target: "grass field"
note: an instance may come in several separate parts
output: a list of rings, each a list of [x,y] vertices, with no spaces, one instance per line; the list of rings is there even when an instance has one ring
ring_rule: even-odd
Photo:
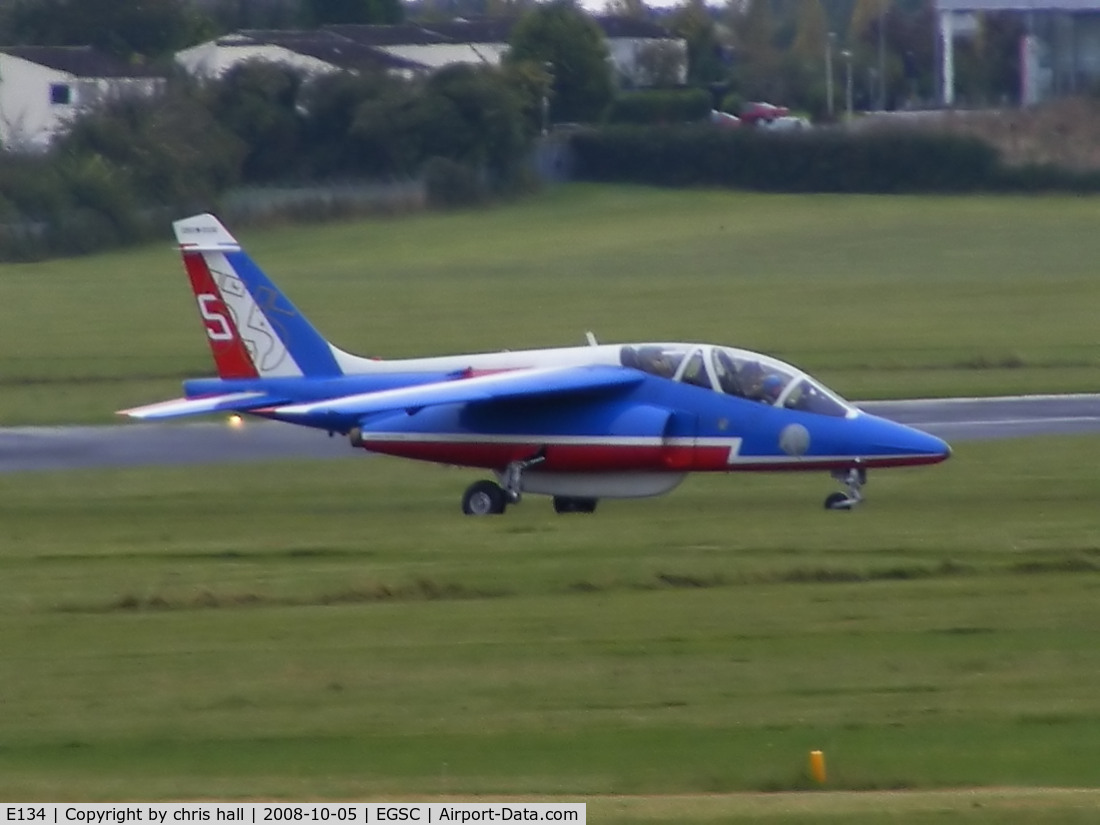
[[[822,477],[786,476],[694,479],[674,495],[648,503],[607,501],[596,518],[559,518],[538,498],[497,520],[469,521],[457,515],[456,496],[470,473],[385,460],[19,475],[1,478],[0,647],[4,652],[0,797],[54,799],[494,795],[591,797],[593,821],[713,821],[752,811],[785,821],[835,812],[839,822],[861,804],[815,792],[804,814],[751,793],[807,790],[806,754],[817,747],[828,755],[830,791],[898,791],[899,821],[919,822],[954,799],[973,821],[1044,821],[1027,816],[1097,804],[1097,795],[1007,791],[1009,802],[972,807],[973,797],[930,793],[947,788],[1095,788],[1100,749],[1099,649],[1100,524],[1094,516],[1100,481],[1083,455],[1095,450],[1095,438],[1056,438],[961,446],[943,467],[875,474],[866,509],[833,515],[818,509]],[[1004,818],[1022,793],[1021,819]],[[682,796],[685,807],[670,812],[667,795]]]
[[[764,350],[801,364],[850,398],[1093,390],[1100,361],[1094,329],[1100,289],[1094,262],[1100,259],[1100,204],[1089,198],[957,198],[792,196],[577,185],[549,191],[531,201],[491,210],[308,227],[280,227],[239,233],[249,250],[333,342],[359,353],[398,356],[581,343],[586,329],[606,341],[703,340]],[[209,374],[209,359],[186,282],[166,226],[163,245],[94,258],[0,267],[0,424],[110,420],[115,409],[177,394],[181,377]]]
[[[820,475],[695,477],[669,497],[643,502],[604,502],[597,517],[560,518],[535,497],[500,519],[462,519],[457,496],[476,473],[381,459],[0,475],[0,799],[441,798],[470,796],[587,799],[591,822],[1087,823],[1100,811],[1100,646],[1100,482],[1096,436],[957,444],[954,459],[939,467],[872,473],[866,506],[853,513],[825,513],[818,502],[832,483]],[[588,327],[606,339],[706,339],[763,348],[804,364],[849,397],[1096,389],[1096,203],[1082,199],[793,198],[574,186],[504,210],[242,234],[257,258],[336,342],[350,349],[394,355],[579,342]],[[175,394],[179,376],[210,372],[179,264],[168,246],[79,261],[0,268],[0,406],[6,423],[109,419],[111,409]],[[810,749],[825,751],[830,778],[818,789],[805,772]]]

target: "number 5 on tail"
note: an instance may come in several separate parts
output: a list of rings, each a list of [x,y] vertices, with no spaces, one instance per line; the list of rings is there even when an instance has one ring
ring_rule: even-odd
[[[221,302],[215,294],[203,293],[196,296],[200,314],[205,322],[205,327],[210,341],[223,341],[232,340],[234,336],[230,325],[224,314],[216,308]]]

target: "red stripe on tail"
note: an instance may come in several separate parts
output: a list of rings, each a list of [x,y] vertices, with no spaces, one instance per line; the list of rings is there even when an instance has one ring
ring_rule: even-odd
[[[258,377],[258,373],[246,346],[240,336],[235,321],[223,301],[206,263],[203,254],[184,250],[182,254],[185,268],[189,277],[219,375],[223,379]]]

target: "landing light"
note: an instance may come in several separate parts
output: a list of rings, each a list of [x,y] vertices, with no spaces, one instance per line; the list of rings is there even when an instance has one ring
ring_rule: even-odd
[[[233,429],[238,429],[243,427],[244,422],[242,416],[238,414],[230,415],[227,420],[228,426]]]

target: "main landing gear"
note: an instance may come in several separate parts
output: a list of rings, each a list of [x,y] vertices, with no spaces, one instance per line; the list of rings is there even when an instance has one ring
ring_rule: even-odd
[[[574,497],[556,496],[552,499],[555,512],[559,514],[577,513],[590,514],[595,512],[597,506],[598,500],[593,498],[584,498]]]
[[[544,456],[537,454],[534,458],[524,461],[516,461],[509,464],[499,477],[503,485],[487,480],[482,480],[469,485],[462,498],[462,510],[464,514],[478,516],[503,514],[508,505],[518,503],[521,499],[523,471],[544,461]]]
[[[462,512],[467,515],[479,516],[503,514],[508,506],[520,502],[522,490],[522,474],[526,469],[539,464],[545,460],[543,456],[538,456],[525,461],[512,462],[499,476],[501,484],[487,480],[481,480],[473,483],[466,490],[462,498]],[[593,513],[596,509],[598,499],[566,496],[554,496],[553,503],[555,512],[560,514],[575,513]]]
[[[469,485],[462,498],[462,510],[464,514],[475,516],[499,515],[504,513],[508,505],[518,503],[519,498],[510,498],[508,492],[495,482],[488,480],[481,480]],[[557,514],[590,514],[595,512],[599,499],[577,497],[553,496],[553,507]]]
[[[504,489],[494,482],[487,480],[481,480],[470,485],[465,492],[462,499],[462,510],[464,514],[478,516],[503,514],[508,503]]]
[[[866,469],[862,467],[853,467],[846,470],[834,470],[831,474],[833,478],[843,483],[847,487],[847,492],[835,492],[826,497],[824,504],[826,510],[850,510],[863,500],[861,490],[866,481]]]

